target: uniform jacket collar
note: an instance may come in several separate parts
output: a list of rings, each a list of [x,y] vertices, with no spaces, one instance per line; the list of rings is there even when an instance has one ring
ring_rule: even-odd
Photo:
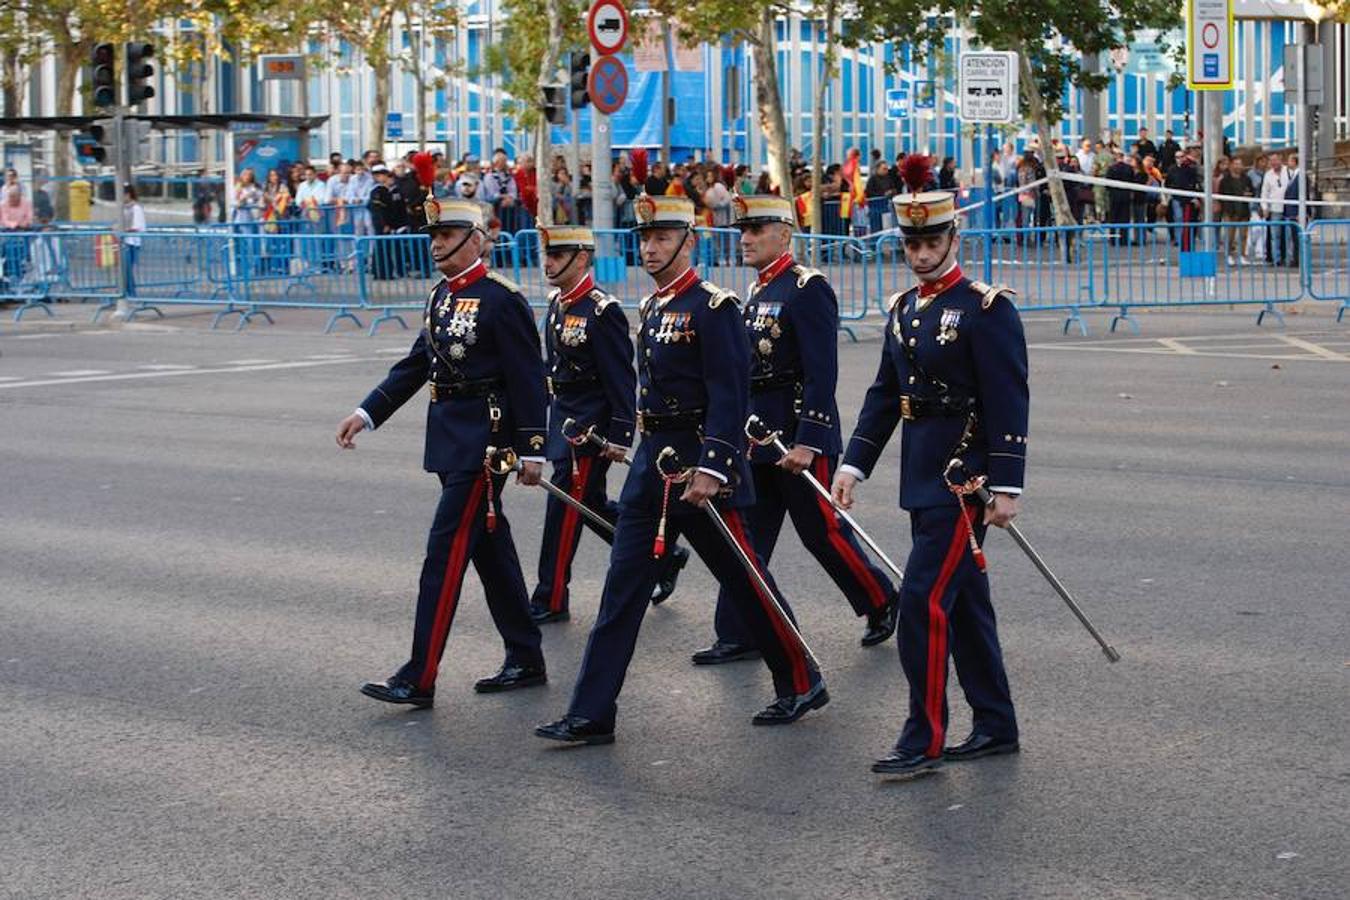
[[[587,295],[595,286],[594,273],[588,272],[573,288],[564,294],[560,294],[559,301],[560,305],[565,307],[580,298]]]
[[[791,252],[786,252],[768,265],[758,271],[757,280],[758,286],[762,287],[768,284],[775,278],[794,264]]]

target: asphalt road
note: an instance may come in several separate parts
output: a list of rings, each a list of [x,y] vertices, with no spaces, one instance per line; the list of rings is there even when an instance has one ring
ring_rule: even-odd
[[[421,401],[344,454],[331,432],[407,343],[402,334],[318,336],[308,318],[240,334],[207,332],[201,316],[118,330],[4,333],[0,345],[0,896],[30,898],[349,897],[1342,898],[1350,881],[1350,624],[1345,557],[1350,541],[1350,332],[1319,307],[1278,330],[1254,328],[1248,313],[1145,314],[1143,338],[1061,338],[1057,319],[1029,319],[1033,374],[1031,462],[1022,526],[1125,657],[1112,667],[1005,534],[989,539],[990,569],[1023,737],[1023,754],[968,763],[912,783],[885,783],[867,769],[895,740],[906,696],[894,644],[860,650],[860,624],[787,530],[773,565],[824,665],[834,702],[789,729],[751,729],[748,717],[770,699],[767,675],[757,663],[694,670],[687,655],[708,641],[714,585],[699,563],[687,569],[676,597],[648,616],[621,704],[618,744],[565,750],[532,738],[530,728],[564,712],[606,565],[602,543],[584,539],[574,582],[574,621],[545,631],[551,685],[506,696],[475,696],[471,681],[496,669],[501,653],[475,578],[469,578],[431,712],[402,712],[358,695],[360,681],[389,674],[406,653],[420,555],[437,491],[421,471]],[[896,445],[862,493],[858,517],[900,559],[909,549],[896,503]],[[842,347],[841,408],[850,427],[880,346],[873,326]],[[527,569],[537,560],[544,495],[512,486],[506,504]],[[969,723],[953,684],[953,735]]]

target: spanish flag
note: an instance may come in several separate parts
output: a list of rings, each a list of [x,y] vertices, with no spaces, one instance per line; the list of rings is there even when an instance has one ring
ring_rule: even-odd
[[[865,203],[865,189],[860,166],[861,150],[854,148],[849,150],[841,172],[844,182],[844,189],[841,193],[840,216],[847,223],[850,219],[855,205],[861,205]]]

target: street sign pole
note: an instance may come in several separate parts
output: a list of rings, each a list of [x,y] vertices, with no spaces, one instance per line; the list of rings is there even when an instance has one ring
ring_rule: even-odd
[[[610,117],[592,109],[592,211],[594,227],[601,230],[615,228],[614,187],[612,180]],[[603,240],[597,241],[597,253],[610,242]]]

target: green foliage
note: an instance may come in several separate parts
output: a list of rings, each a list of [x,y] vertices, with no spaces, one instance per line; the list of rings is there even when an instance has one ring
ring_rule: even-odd
[[[1066,84],[1090,90],[1103,90],[1110,81],[1107,74],[1084,71],[1081,64],[1082,53],[1106,54],[1110,49],[1129,46],[1141,30],[1167,31],[1180,25],[1180,6],[1148,0],[944,0],[937,9],[963,23],[980,46],[996,50],[1014,50],[1026,55],[1031,62],[1048,123],[1058,122],[1064,115],[1063,97]],[[855,44],[876,40],[895,40],[903,35],[920,58],[940,53],[950,20],[933,14],[933,5],[915,0],[856,0],[856,15],[845,33],[845,42]]]
[[[538,125],[541,115],[541,99],[538,85],[540,63],[548,55],[550,36],[550,22],[547,15],[541,15],[539,0],[504,0],[502,7],[506,13],[505,24],[485,51],[483,64],[469,76],[491,73],[501,78],[501,88],[509,97],[502,103],[502,111],[511,115],[518,126],[525,130],[532,130]],[[561,13],[563,40],[561,49],[564,59],[569,51],[584,49],[588,44],[584,18],[588,3],[583,0],[557,0]],[[559,73],[557,81],[562,84],[566,79]]]

